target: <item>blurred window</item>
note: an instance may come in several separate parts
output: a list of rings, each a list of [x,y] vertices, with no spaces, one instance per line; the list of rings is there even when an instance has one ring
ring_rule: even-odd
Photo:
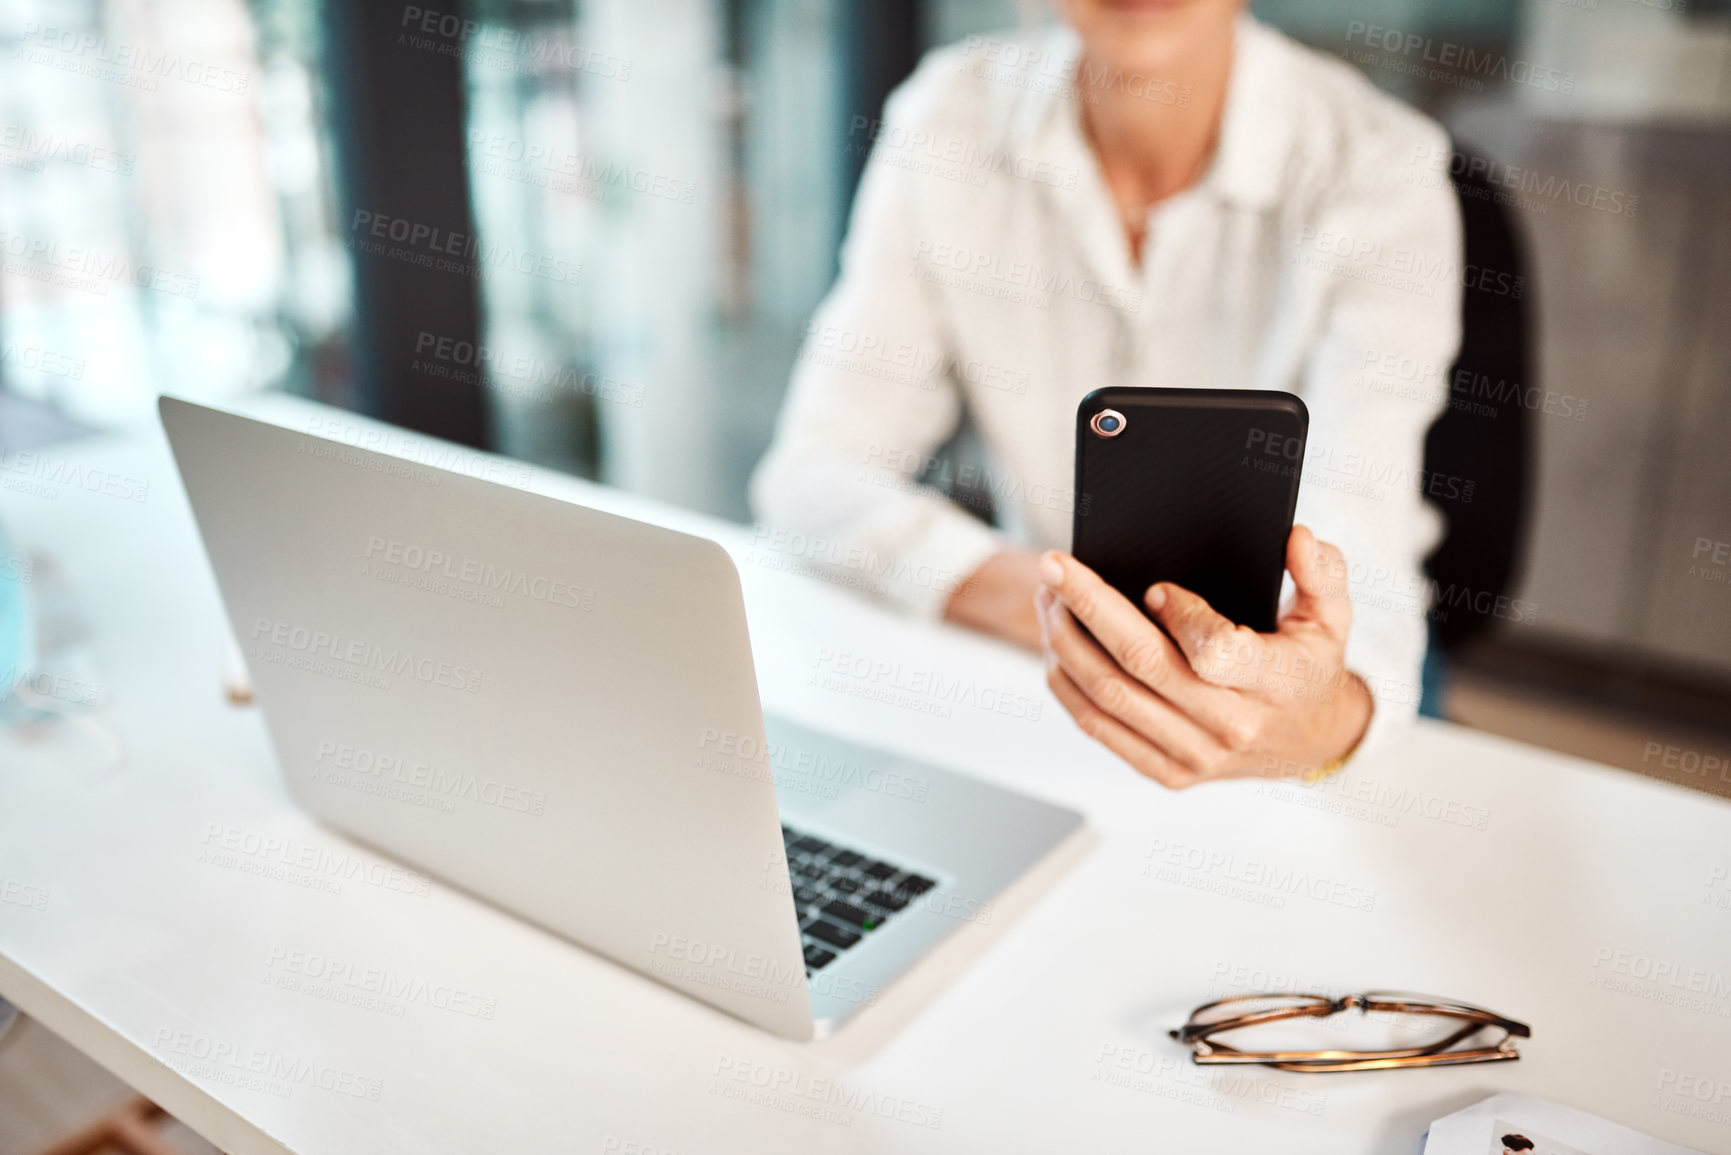
[[[347,318],[347,261],[334,236],[316,54],[316,7],[282,0],[262,0],[250,8],[239,0],[4,0],[0,5],[0,376],[4,387],[100,426],[146,415],[160,390],[214,399],[271,384],[309,384],[322,361],[339,373],[341,332]]]

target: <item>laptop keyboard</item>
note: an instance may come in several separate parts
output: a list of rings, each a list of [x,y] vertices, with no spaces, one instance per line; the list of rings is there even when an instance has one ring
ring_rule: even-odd
[[[936,880],[784,826],[782,830],[808,977],[879,929],[914,900],[937,885]]]

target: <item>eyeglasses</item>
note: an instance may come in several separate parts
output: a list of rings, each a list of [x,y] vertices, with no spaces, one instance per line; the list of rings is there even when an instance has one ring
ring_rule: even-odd
[[[1170,1031],[1171,1037],[1191,1047],[1197,1065],[1258,1064],[1290,1071],[1331,1072],[1448,1065],[1518,1060],[1513,1038],[1531,1036],[1528,1025],[1467,1004],[1425,996],[1387,992],[1373,992],[1334,998],[1309,994],[1241,996],[1209,1003],[1197,1008],[1183,1027]],[[1324,1019],[1351,1009],[1411,1017],[1404,1025],[1422,1026],[1425,1018],[1435,1019],[1447,1033],[1420,1046],[1378,1050],[1241,1050],[1218,1041],[1215,1036],[1229,1031],[1306,1019]],[[1501,1033],[1478,1045],[1454,1049],[1481,1034]]]

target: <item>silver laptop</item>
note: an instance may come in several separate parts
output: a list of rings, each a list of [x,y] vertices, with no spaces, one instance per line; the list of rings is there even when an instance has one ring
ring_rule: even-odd
[[[684,993],[784,1037],[802,1041],[830,1032],[1081,826],[1079,814],[932,766],[762,716],[738,574],[727,552],[705,539],[165,397],[160,412],[289,789],[319,819]]]

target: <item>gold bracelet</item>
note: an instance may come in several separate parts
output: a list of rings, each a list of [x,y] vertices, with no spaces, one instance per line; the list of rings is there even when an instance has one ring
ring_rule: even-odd
[[[1370,728],[1370,719],[1367,718],[1364,729],[1352,746],[1345,753],[1318,766],[1305,771],[1300,776],[1301,783],[1308,786],[1316,785],[1339,773],[1356,754]],[[1372,697],[1372,709],[1374,714],[1374,697]],[[1352,676],[1362,684],[1362,679]],[[1366,694],[1370,693],[1366,685]]]
[[[1362,737],[1347,752],[1317,767],[1310,768],[1302,773],[1300,777],[1301,783],[1307,786],[1314,786],[1339,773],[1355,755],[1362,741]]]

